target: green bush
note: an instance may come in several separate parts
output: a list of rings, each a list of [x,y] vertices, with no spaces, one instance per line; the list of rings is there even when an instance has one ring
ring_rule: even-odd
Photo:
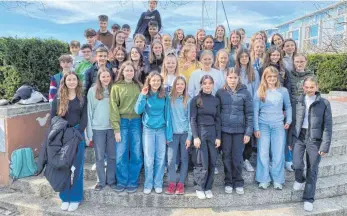
[[[20,87],[21,83],[21,77],[19,73],[14,67],[10,66],[0,66],[0,95],[1,95],[0,99],[8,99],[12,98],[17,89]]]
[[[323,93],[327,93],[330,91],[347,91],[347,54],[312,54],[308,56],[308,64],[309,62],[308,68],[316,74],[318,78],[319,88]]]
[[[26,83],[36,88],[43,93],[48,93],[49,85],[50,76],[58,72],[59,70],[59,64],[58,59],[61,54],[68,53],[68,44],[57,40],[49,39],[44,40],[35,38],[27,39],[14,38],[8,37],[10,38],[0,38],[0,66],[2,61],[4,66],[12,65],[20,75],[21,85]],[[12,86],[7,85],[0,88],[12,88]],[[8,90],[0,89],[0,91],[6,91]]]

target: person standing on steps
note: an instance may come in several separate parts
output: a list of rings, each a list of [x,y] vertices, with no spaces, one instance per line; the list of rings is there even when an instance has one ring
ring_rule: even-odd
[[[319,164],[322,156],[329,152],[330,144],[331,146],[332,130],[332,113],[329,101],[321,97],[320,93],[318,91],[318,86],[316,78],[312,77],[306,77],[303,84],[304,92],[298,99],[296,106],[296,123],[293,135],[293,158],[295,173],[295,181],[293,187],[294,190],[304,190],[303,194],[304,210],[309,212],[313,211],[313,204],[315,195]],[[306,151],[306,178],[304,174],[305,165],[304,160],[304,155]]]
[[[190,105],[190,122],[192,133],[194,140],[194,145],[195,149],[193,149],[192,157],[194,165],[194,172],[193,170],[196,194],[199,199],[213,198],[212,188],[214,179],[214,174],[217,158],[217,150],[221,143],[221,127],[220,106],[219,101],[212,93],[214,86],[214,81],[211,75],[203,75],[200,81],[201,87],[199,94],[192,99]]]
[[[179,76],[185,77],[184,76],[179,74],[178,61],[178,60],[174,53],[170,53],[165,56],[163,64],[161,71],[161,76],[163,77],[164,81],[164,87],[167,93],[169,94],[171,91],[173,87],[174,80]]]
[[[272,179],[274,188],[278,190],[282,190],[285,181],[284,162],[284,150],[286,146],[286,141],[285,130],[289,128],[292,120],[292,111],[289,93],[287,89],[280,86],[279,73],[275,67],[271,66],[265,68],[257,93],[254,97],[253,105],[254,109],[254,134],[258,141],[257,156],[256,181],[259,182],[259,188],[266,190],[269,186]],[[285,108],[286,117],[284,118],[283,105]],[[270,167],[270,154],[272,157],[272,164]],[[286,119],[285,123],[283,126],[284,119]]]
[[[141,116],[135,113],[134,107],[141,90],[142,84],[136,79],[136,70],[131,60],[123,63],[120,69],[117,81],[112,87],[110,97],[110,119],[112,128],[114,129],[116,141],[116,171],[117,185],[115,189],[116,192],[121,192],[125,190],[129,193],[133,193],[137,191],[138,187],[138,180],[143,163],[141,135],[142,136]]]
[[[190,77],[195,70],[200,69],[202,65],[201,64],[198,60],[197,62],[197,56],[196,45],[191,44],[187,44],[185,45],[184,45],[180,52],[179,60],[178,65],[179,63],[179,73],[185,77],[187,81],[187,83],[189,83]]]
[[[110,124],[110,102],[109,96],[112,84],[111,72],[104,68],[100,68],[97,76],[96,85],[90,88],[87,95],[88,107],[88,119],[87,136],[88,140],[93,140],[94,148],[96,159],[96,169],[98,180],[94,189],[97,191],[101,191],[108,184],[111,188],[115,188],[115,158],[115,136]],[[105,174],[104,157],[106,153],[107,158],[106,176]]]
[[[232,68],[228,70],[226,82],[223,88],[217,91],[216,96],[219,100],[220,104],[220,114],[222,121],[221,125],[222,149],[223,154],[222,155],[224,167],[225,179],[225,192],[231,194],[234,188],[237,194],[244,194],[244,181],[242,177],[242,168],[244,145],[251,145],[250,141],[253,131],[253,108],[251,95],[248,91],[246,85],[241,84],[240,72]]]
[[[190,100],[187,93],[187,84],[185,79],[183,76],[179,76],[174,80],[172,90],[170,96],[170,106],[173,131],[173,142],[169,143],[167,151],[168,163],[168,167],[169,185],[166,191],[166,194],[171,194],[184,195],[184,185],[185,181],[188,171],[188,149],[191,144],[192,135],[189,120]],[[181,164],[180,169],[179,181],[176,186],[176,170],[177,154],[181,153],[178,157]]]
[[[87,125],[87,104],[84,100],[82,85],[82,83],[78,76],[73,72],[68,72],[64,74],[60,84],[59,93],[53,100],[50,113],[51,119],[58,116],[66,120],[69,127],[75,127],[83,135],[85,129]],[[63,191],[59,193],[59,196],[62,201],[61,210],[71,212],[77,210],[81,201],[83,200],[83,176],[84,162],[85,142],[84,140],[79,143],[71,170],[72,172],[72,178],[66,186],[66,187]]]
[[[170,101],[165,91],[162,76],[157,72],[151,72],[146,79],[144,86],[139,96],[135,105],[135,111],[138,115],[142,114],[143,132],[143,141],[144,163],[145,171],[144,194],[150,194],[154,186],[156,194],[162,193],[164,171],[165,163],[166,145],[173,141],[172,126],[170,110]]]

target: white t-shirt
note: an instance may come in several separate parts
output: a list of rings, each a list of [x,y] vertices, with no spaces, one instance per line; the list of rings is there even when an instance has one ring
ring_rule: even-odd
[[[309,124],[308,119],[308,115],[309,109],[312,104],[315,100],[316,99],[316,95],[312,96],[307,96],[306,94],[305,98],[305,102],[306,106],[305,115],[303,123],[302,128],[307,129],[308,129]]]

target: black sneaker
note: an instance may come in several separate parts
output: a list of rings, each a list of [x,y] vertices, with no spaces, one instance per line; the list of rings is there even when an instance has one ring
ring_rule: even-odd
[[[98,184],[94,187],[95,192],[96,191],[101,191],[103,188],[103,186]]]

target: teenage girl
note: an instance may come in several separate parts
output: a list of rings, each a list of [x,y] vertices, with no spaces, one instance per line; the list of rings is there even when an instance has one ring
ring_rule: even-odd
[[[122,63],[126,61],[127,61],[127,54],[126,49],[122,47],[120,48],[117,47],[112,51],[114,59],[113,60],[111,63],[112,65],[112,69],[115,74],[115,77],[119,77],[117,75]]]
[[[146,71],[150,72],[151,71],[155,71],[160,72],[163,63],[164,55],[164,49],[162,43],[158,40],[154,40],[151,45],[151,51],[149,61],[149,67]]]
[[[111,50],[112,50],[117,47],[120,48],[126,48],[125,37],[125,33],[122,31],[117,31],[113,36],[113,40]]]
[[[183,40],[182,44],[184,48],[185,45],[192,45],[196,46],[197,44],[195,37],[192,35],[187,35]]]
[[[294,56],[296,55],[297,51],[297,47],[296,42],[292,39],[291,38],[289,39],[284,40],[283,45],[284,56],[283,57],[284,66],[289,72],[294,70]]]
[[[280,47],[282,49],[283,44],[284,40],[282,35],[278,33],[276,33],[272,36],[271,41],[271,45],[274,46]]]
[[[140,34],[136,34],[134,38],[134,43],[135,47],[138,47],[142,53],[143,57],[143,61],[145,65],[149,65],[149,54],[150,54],[149,50],[146,49],[146,39],[144,35]],[[130,50],[129,53],[130,55]]]
[[[247,89],[247,87],[241,83],[240,74],[233,67],[228,71],[225,86],[216,92],[216,96],[219,100],[220,104],[220,113],[222,121],[221,126],[222,136],[222,143],[223,159],[225,178],[225,193],[232,193],[233,189],[235,189],[237,194],[244,194],[244,181],[242,177],[242,170],[243,154],[245,145],[251,145],[250,138],[253,132],[253,108],[251,95]]]
[[[169,94],[171,91],[173,87],[173,84],[176,78],[180,75],[179,73],[178,62],[177,57],[173,54],[169,54],[165,56],[164,61],[161,72],[161,76],[163,77],[164,83],[164,87],[167,93]]]
[[[145,80],[148,74],[145,70],[145,66],[142,53],[140,49],[136,47],[132,47],[130,50],[128,59],[132,62],[135,68],[136,72],[136,78],[143,83]]]
[[[214,45],[213,49],[217,52],[222,49],[226,49],[227,47],[227,38],[225,32],[225,27],[222,25],[218,25],[215,31],[214,41]]]
[[[228,52],[224,49],[222,49],[218,51],[216,55],[216,60],[214,66],[215,69],[220,70],[223,74],[225,78],[229,68],[229,56]]]
[[[203,48],[203,41],[206,35],[206,34],[205,30],[201,29],[198,29],[197,34],[196,32],[196,37],[195,37],[197,44],[197,49],[196,47],[198,54]]]
[[[188,82],[189,82],[191,74],[196,70],[200,68],[201,68],[201,64],[196,58],[197,54],[196,47],[195,45],[186,44],[182,49],[180,53],[179,60],[179,73],[185,77],[186,77],[187,81]]]
[[[252,43],[250,48],[251,62],[254,68],[259,72],[263,64],[265,55],[265,43],[262,41],[264,40],[257,40]]]
[[[178,29],[174,32],[173,47],[176,51],[178,53],[179,53],[183,45],[183,39],[185,38],[184,31],[182,29]]]
[[[212,35],[208,35],[203,39],[203,43],[202,50],[201,49],[198,55],[198,61],[200,58],[201,53],[205,50],[209,50],[213,52],[214,56],[216,56],[215,53],[216,55],[216,50],[213,49],[214,45],[214,40]]]
[[[164,51],[164,54],[166,54],[170,52],[173,52],[172,41],[172,39],[170,35],[168,34],[164,34],[162,38],[162,43]],[[174,50],[174,53],[176,53],[176,50]]]
[[[212,188],[214,179],[214,171],[217,159],[217,149],[220,145],[221,141],[221,126],[220,107],[219,100],[211,94],[214,88],[214,83],[213,78],[209,75],[203,75],[200,80],[201,86],[198,95],[193,98],[190,105],[191,112],[190,113],[190,122],[192,133],[194,140],[194,146],[192,159],[194,164],[194,179],[197,197],[200,199],[213,198]]]
[[[238,31],[235,30],[230,33],[230,40],[228,50],[229,48],[229,67],[234,67],[235,63],[235,57],[238,51],[238,50],[242,48],[241,37],[241,35],[239,31]]]

